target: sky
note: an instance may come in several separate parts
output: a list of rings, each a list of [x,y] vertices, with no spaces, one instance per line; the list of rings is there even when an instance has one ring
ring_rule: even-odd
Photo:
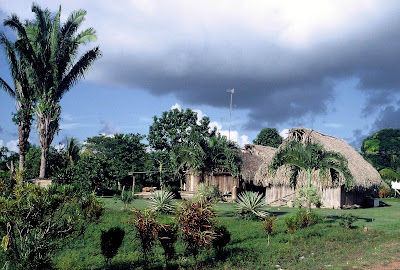
[[[81,30],[92,27],[97,31],[98,40],[82,48],[82,52],[99,44],[103,55],[88,72],[85,79],[66,93],[61,102],[62,109],[60,130],[52,145],[60,144],[68,137],[76,137],[81,141],[100,134],[137,133],[146,135],[154,117],[172,108],[191,109],[208,118],[226,136],[231,126],[231,139],[242,145],[252,142],[262,128],[275,127],[283,136],[288,129],[301,126],[343,139],[358,149],[364,138],[383,128],[400,128],[400,15],[400,2],[386,0],[266,1],[212,0],[194,1],[116,0],[111,2],[102,0],[59,1],[36,0],[40,6],[55,11],[62,7],[62,22],[74,10],[83,9],[88,12]],[[4,91],[0,91],[0,145],[17,151],[17,128],[11,120],[16,104]],[[21,20],[32,19],[31,2],[24,0],[0,0],[0,21],[16,12]],[[3,49],[0,54],[0,77],[13,84]],[[15,38],[15,33],[1,24],[0,29],[11,39]],[[33,129],[30,138],[31,143],[39,144],[37,130]],[[231,95],[227,89],[234,89],[231,120],[229,111]]]

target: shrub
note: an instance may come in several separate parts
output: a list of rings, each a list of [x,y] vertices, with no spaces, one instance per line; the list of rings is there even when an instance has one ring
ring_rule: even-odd
[[[128,223],[132,224],[136,229],[136,238],[140,241],[143,254],[145,263],[147,261],[148,257],[152,252],[153,247],[160,228],[160,224],[155,220],[154,212],[147,209],[144,209],[143,211],[133,208],[132,211],[133,216]]]
[[[4,240],[2,246],[11,265],[18,269],[45,269],[50,268],[52,255],[60,246],[64,239],[68,237],[75,237],[84,232],[85,229],[89,223],[95,221],[103,214],[104,206],[93,194],[89,194],[78,191],[70,186],[61,186],[53,184],[47,188],[41,188],[40,187],[27,183],[22,186],[16,185],[13,189],[13,193],[6,197],[0,196],[0,230],[6,234],[0,236]]]
[[[298,219],[296,215],[291,214],[286,216],[284,221],[287,228],[287,230],[290,234],[294,234],[300,227],[300,224]]]
[[[231,235],[230,233],[225,226],[215,226],[215,231],[214,229],[215,235],[213,241],[212,239],[212,244],[213,248],[217,251],[217,254],[221,253],[221,252],[226,245],[229,244],[229,243],[231,239]]]
[[[106,231],[101,230],[101,237],[100,242],[102,255],[104,256],[106,264],[109,264],[111,260],[117,253],[123,241],[125,235],[125,231],[118,227],[113,227]]]
[[[321,197],[322,197],[321,192],[318,191],[316,187],[312,186],[308,188],[302,188],[298,189],[294,203],[294,206],[299,208],[306,207],[308,202],[309,202],[313,204],[317,207],[319,208],[322,204]]]
[[[270,240],[270,236],[275,229],[277,218],[273,216],[271,217],[266,217],[264,222],[263,223],[263,228],[267,235],[268,243],[267,245],[269,246]]]
[[[156,191],[152,193],[152,197],[150,199],[150,205],[149,209],[156,212],[168,214],[168,213],[172,213],[174,211],[173,200],[175,196],[172,192],[163,190],[159,190],[161,191]]]
[[[349,213],[350,214],[342,214],[339,218],[339,225],[344,228],[352,228],[352,224],[357,220],[357,217]]]
[[[391,192],[390,191],[390,190],[383,187],[381,187],[378,192],[379,199],[380,198],[385,198],[389,197]]]
[[[162,224],[158,232],[158,239],[160,243],[164,250],[164,254],[166,261],[167,265],[169,260],[175,257],[175,253],[176,254],[174,245],[177,240],[177,238],[178,228],[176,224]]]
[[[321,217],[318,215],[312,212],[306,212],[305,210],[301,210],[296,213],[296,217],[301,228],[305,228],[315,224],[321,221]]]
[[[176,214],[177,222],[179,225],[182,235],[182,239],[184,242],[187,250],[196,258],[198,254],[200,249],[206,249],[210,247],[215,236],[215,224],[216,222],[213,218],[217,215],[212,211],[210,203],[206,203],[199,201],[201,202],[188,202],[179,207]]]
[[[195,201],[216,202],[224,199],[217,187],[212,185],[207,185],[201,182],[198,186],[196,194],[193,197],[193,201]]]
[[[131,203],[133,199],[133,197],[131,191],[125,191],[123,187],[123,190],[122,190],[120,198],[121,200],[124,204],[124,209],[127,210],[128,208],[128,206],[127,205]]]
[[[264,218],[268,216],[268,212],[260,210],[264,205],[264,199],[262,194],[255,192],[251,192],[247,191],[239,194],[238,197],[236,206],[237,212],[239,216],[240,217],[244,219],[260,219]]]

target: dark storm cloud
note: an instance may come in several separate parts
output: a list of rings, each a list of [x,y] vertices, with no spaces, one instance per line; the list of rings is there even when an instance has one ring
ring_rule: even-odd
[[[329,103],[333,98],[333,89],[335,80],[359,77],[359,89],[369,95],[363,112],[366,116],[392,101],[390,95],[399,92],[400,86],[399,66],[400,60],[400,18],[398,14],[400,4],[395,8],[379,20],[372,20],[369,25],[367,18],[361,27],[332,33],[303,46],[286,46],[251,33],[238,31],[237,36],[221,36],[219,40],[204,40],[197,42],[177,43],[160,52],[105,56],[100,67],[96,72],[103,82],[119,86],[145,89],[155,95],[174,94],[183,101],[195,105],[205,104],[217,107],[227,107],[227,96],[226,89],[235,88],[234,101],[238,108],[249,110],[250,121],[245,128],[252,129],[287,121],[301,122],[304,117],[326,113]]]
[[[396,108],[393,106],[387,106],[386,108],[381,111],[376,121],[373,123],[372,130],[374,132],[384,128],[400,128],[400,107]]]

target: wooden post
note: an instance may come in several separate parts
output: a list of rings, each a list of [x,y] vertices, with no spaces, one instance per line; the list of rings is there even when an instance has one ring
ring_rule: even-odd
[[[232,202],[236,202],[237,198],[237,187],[235,186],[233,186],[232,191]]]
[[[132,174],[133,179],[132,186],[132,198],[134,196],[135,188],[135,174]]]

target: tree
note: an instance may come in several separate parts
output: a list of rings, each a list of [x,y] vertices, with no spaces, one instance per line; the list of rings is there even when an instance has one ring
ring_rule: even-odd
[[[281,166],[288,165],[292,166],[292,172],[293,174],[291,178],[294,186],[296,186],[297,180],[297,175],[299,170],[303,170],[307,175],[307,211],[310,212],[311,208],[310,194],[311,192],[311,177],[314,171],[319,170],[320,180],[329,179],[330,172],[330,168],[342,174],[345,179],[345,188],[348,190],[352,188],[353,182],[353,178],[348,167],[347,159],[339,153],[332,151],[325,151],[321,145],[313,143],[302,144],[301,142],[293,141],[287,144],[276,152],[269,167],[270,172],[276,172]]]
[[[254,140],[253,141],[254,144],[259,145],[268,146],[277,148],[281,144],[283,139],[275,128],[263,128],[257,136],[258,137]]]
[[[391,129],[383,129],[364,139],[361,149],[361,152],[364,158],[370,162],[377,170],[381,170],[387,168],[400,173],[400,129]]]
[[[149,144],[154,150],[171,150],[175,145],[189,142],[189,138],[195,134],[197,134],[201,137],[210,137],[215,134],[215,131],[209,131],[209,126],[210,122],[209,118],[205,116],[198,121],[198,114],[190,109],[183,110],[173,109],[172,110],[163,112],[161,119],[156,116],[153,117],[154,121],[151,127],[150,125],[148,138]]]
[[[87,139],[85,147],[86,147],[86,151],[96,156],[102,156],[109,162],[109,166],[108,170],[113,177],[111,180],[116,183],[120,183],[128,178],[128,173],[132,171],[139,171],[143,170],[144,162],[147,154],[146,151],[146,145],[141,142],[146,136],[136,133],[130,133],[128,134],[116,134],[112,137],[104,136],[95,136]]]
[[[74,165],[74,164],[80,157],[79,155],[82,148],[81,144],[77,141],[77,139],[72,137],[71,139],[67,138],[66,137],[65,153],[64,153],[66,158],[68,161],[69,165]]]
[[[19,170],[22,172],[25,166],[25,157],[27,152],[28,140],[30,133],[33,119],[34,107],[36,100],[34,93],[34,88],[29,77],[32,70],[26,58],[25,58],[18,45],[18,41],[14,43],[8,40],[3,32],[0,37],[0,42],[4,47],[14,85],[14,90],[4,79],[0,78],[0,85],[16,102],[17,113],[14,113],[13,120],[18,125],[19,151]]]
[[[5,25],[9,26],[18,31],[20,47],[24,55],[29,61],[30,66],[34,69],[30,78],[35,86],[35,91],[37,95],[38,103],[35,109],[40,142],[42,147],[40,174],[39,177],[43,179],[46,175],[46,165],[48,153],[56,131],[58,130],[61,111],[59,103],[64,94],[76,83],[83,78],[88,69],[101,55],[99,47],[96,47],[86,52],[76,61],[80,45],[96,40],[96,34],[93,28],[89,28],[77,34],[77,32],[85,17],[87,11],[81,10],[72,12],[65,23],[62,26],[60,22],[61,10],[61,6],[56,14],[53,15],[48,9],[43,10],[38,5],[32,4],[32,10],[35,14],[35,20],[26,22],[23,25],[15,14],[5,21]]]

